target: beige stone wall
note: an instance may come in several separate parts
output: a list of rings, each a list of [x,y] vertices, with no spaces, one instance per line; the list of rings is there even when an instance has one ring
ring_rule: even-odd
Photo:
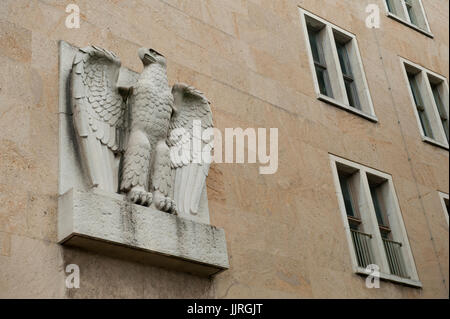
[[[372,298],[449,298],[449,232],[437,191],[449,192],[449,151],[422,142],[398,56],[409,59],[449,78],[448,0],[423,0],[434,39],[429,38],[385,16],[383,0],[128,0],[70,0],[1,0],[0,5],[0,297],[194,297]],[[225,228],[231,267],[212,281],[59,246],[56,242],[58,151],[58,39],[80,47],[93,44],[116,51],[125,65],[139,72],[142,68],[136,53],[140,46],[152,47],[168,56],[169,82],[185,81],[205,91],[212,103],[216,127],[279,127],[279,169],[275,175],[258,175],[258,165],[215,164],[207,181],[212,224]],[[366,289],[362,278],[352,273],[349,250],[334,188],[328,152],[392,174],[393,180],[423,290],[382,282],[380,289]],[[315,94],[298,11],[298,5],[356,35],[378,121],[376,124],[317,100]],[[81,271],[81,289],[66,290],[64,267],[70,263],[79,264]],[[370,2],[381,6],[381,30],[365,28],[365,8]],[[66,5],[72,2],[80,5],[81,29],[68,29],[64,26]]]

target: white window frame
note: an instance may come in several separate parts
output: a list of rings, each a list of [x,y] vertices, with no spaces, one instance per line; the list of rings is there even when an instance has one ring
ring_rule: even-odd
[[[358,176],[361,202],[359,205],[361,216],[366,227],[371,230],[374,248],[373,255],[380,269],[380,278],[389,281],[415,287],[422,287],[422,283],[420,282],[404,224],[395,189],[391,175],[382,172],[342,158],[329,153],[333,177],[340,210],[345,230],[351,258],[353,272],[360,275],[370,275],[371,271],[359,266],[354,246],[346,209],[339,179],[338,169],[338,165],[349,167],[359,172]],[[401,239],[403,256],[406,270],[410,278],[404,278],[391,274],[387,258],[380,231],[378,229],[378,224],[374,207],[371,199],[369,183],[367,174],[381,178],[387,182],[387,190],[389,197],[389,221],[392,225],[392,229],[396,237]]]
[[[387,0],[383,0],[388,17],[393,19],[419,32],[431,38],[434,38],[434,35],[432,34],[425,10],[423,5],[422,0],[412,0],[414,1],[418,1],[420,8],[421,13],[424,20],[425,25],[425,29],[418,26],[412,23],[408,14],[406,5],[405,0],[397,0],[400,1],[401,8],[404,18],[394,13],[389,11],[389,8],[387,4]]]
[[[401,67],[403,71],[406,85],[417,121],[422,140],[428,143],[448,150],[449,146],[444,129],[440,120],[439,110],[433,97],[433,93],[431,87],[428,77],[429,75],[441,81],[445,91],[445,95],[442,101],[446,110],[448,121],[450,121],[449,114],[449,87],[447,78],[428,69],[420,65],[410,61],[404,58],[400,57]],[[426,77],[423,82],[426,84],[425,92],[426,96],[421,97],[431,106],[431,116],[433,116],[430,123],[434,132],[438,133],[438,137],[431,138],[426,135],[423,129],[411,89],[409,82],[408,75],[405,65],[418,70],[421,74],[422,77]],[[432,125],[438,121],[440,123]]]
[[[449,201],[449,194],[443,193],[444,192],[439,192],[438,191],[441,202],[443,210],[447,223],[448,226],[449,224],[449,216],[445,202],[445,201]]]
[[[314,14],[299,7],[300,17],[306,43],[310,67],[312,73],[315,91],[318,100],[325,102],[362,117],[373,122],[378,122],[374,109],[372,100],[359,49],[357,40],[355,35],[319,17]],[[326,52],[324,52],[327,57],[327,68],[331,70],[329,73],[330,83],[332,81],[334,98],[328,96],[321,93],[316,73],[312,51],[310,45],[307,25],[306,16],[324,25],[326,29],[325,33],[327,44],[331,48]],[[357,79],[358,91],[358,95],[361,106],[361,110],[355,107],[350,106],[349,104],[342,72],[337,51],[333,30],[343,35],[349,39],[351,54],[350,58],[352,65],[357,65],[357,70],[353,70]],[[337,92],[334,92],[336,88]]]

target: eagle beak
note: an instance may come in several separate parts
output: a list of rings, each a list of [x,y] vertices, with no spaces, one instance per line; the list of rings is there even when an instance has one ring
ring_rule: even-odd
[[[147,65],[156,62],[156,58],[151,54],[149,49],[145,48],[140,48],[138,51],[139,58],[140,58],[144,65]]]

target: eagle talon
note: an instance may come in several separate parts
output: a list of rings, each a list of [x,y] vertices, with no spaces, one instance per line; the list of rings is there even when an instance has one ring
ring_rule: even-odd
[[[138,188],[134,188],[130,190],[128,194],[128,198],[135,204],[148,207],[152,202],[153,198],[153,194],[145,191],[144,189]]]
[[[177,215],[176,205],[175,204],[174,200],[170,199],[170,198],[165,196],[157,190],[155,193],[155,204],[156,208],[162,211],[172,214]]]

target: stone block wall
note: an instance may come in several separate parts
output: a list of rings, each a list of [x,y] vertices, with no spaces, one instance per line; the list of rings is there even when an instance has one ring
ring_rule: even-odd
[[[434,38],[430,38],[385,16],[383,0],[125,0],[1,0],[0,5],[0,298],[15,297],[229,298],[449,298],[449,231],[437,191],[449,193],[449,151],[422,142],[398,56],[419,64],[448,78],[449,62],[448,0],[422,0]],[[94,44],[114,51],[126,66],[138,72],[143,70],[136,51],[140,46],[151,47],[167,56],[169,81],[190,83],[204,92],[211,101],[215,125],[222,130],[227,127],[279,127],[279,168],[275,175],[260,175],[256,164],[214,164],[207,181],[211,223],[225,229],[231,268],[211,280],[103,256],[57,245],[58,125],[58,39],[79,47]],[[350,255],[334,186],[329,159],[330,153],[377,169],[392,175],[415,262],[423,288],[417,289],[382,281],[381,289],[367,289],[363,278],[352,273]],[[317,100],[298,11],[299,6],[356,35],[378,123],[374,123]],[[365,8],[371,2],[381,8],[381,29],[370,29],[365,26]],[[72,263],[79,265],[81,273],[80,289],[65,288],[65,266]],[[81,29],[66,29],[66,7],[70,2],[80,6]]]

